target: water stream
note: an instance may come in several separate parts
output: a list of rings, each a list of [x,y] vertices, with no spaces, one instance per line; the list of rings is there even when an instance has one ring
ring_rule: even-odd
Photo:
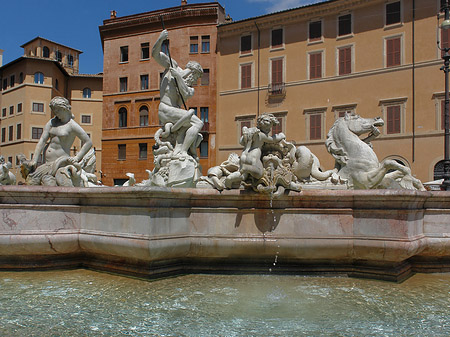
[[[401,284],[341,277],[320,277],[240,275],[192,275],[159,280],[153,282],[84,270],[52,272],[0,272],[0,336],[230,336],[450,336],[450,274],[418,274]]]

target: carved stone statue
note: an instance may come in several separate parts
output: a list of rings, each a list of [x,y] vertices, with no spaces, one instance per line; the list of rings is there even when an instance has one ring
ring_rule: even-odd
[[[231,174],[239,170],[240,157],[235,153],[231,153],[226,161],[222,162],[220,165],[212,167],[208,170],[206,178],[205,176],[200,177],[199,182],[196,187],[211,187],[215,188],[221,192],[225,187],[225,179]]]
[[[334,124],[327,135],[326,146],[329,153],[335,158],[339,176],[344,179],[348,180],[349,188],[360,189],[389,188],[405,188],[410,189],[425,190],[421,182],[412,176],[409,168],[402,165],[393,160],[385,160],[380,163],[376,155],[371,146],[370,141],[378,136],[380,132],[377,127],[384,125],[384,121],[380,118],[363,118],[358,115],[346,113],[344,117],[339,118]],[[360,136],[369,132],[369,136],[364,139],[360,139]]]
[[[28,185],[65,186],[80,186],[84,187],[95,185],[97,179],[95,175],[95,155],[91,140],[85,131],[74,121],[69,102],[66,98],[60,97],[54,97],[51,101],[49,105],[55,117],[50,120],[45,126],[34,152],[33,158],[28,161],[22,154],[21,159],[21,173]],[[82,141],[83,145],[77,155],[70,157],[70,149],[76,137]],[[42,152],[44,161],[43,165],[37,166],[37,162]]]
[[[16,183],[16,179],[15,175],[11,172],[10,171],[11,166],[12,168],[12,163],[8,162],[6,162],[4,158],[1,154],[0,157],[0,185],[15,185]]]
[[[155,170],[149,175],[149,179],[136,185],[141,186],[194,187],[200,176],[199,161],[196,152],[202,138],[200,132],[204,123],[194,114],[195,110],[185,108],[185,102],[194,95],[193,85],[203,75],[203,70],[199,63],[192,61],[188,62],[185,69],[181,68],[177,62],[161,51],[162,43],[168,39],[168,32],[164,29],[152,49],[152,56],[165,70],[162,77],[160,88],[160,102],[158,112],[160,123],[164,126],[154,134],[156,143],[153,149],[155,160]]]

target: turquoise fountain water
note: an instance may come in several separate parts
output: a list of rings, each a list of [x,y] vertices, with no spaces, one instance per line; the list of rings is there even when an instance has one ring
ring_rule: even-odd
[[[450,274],[418,274],[401,284],[341,277],[264,276],[256,275],[234,276],[224,275],[190,275],[150,282],[142,280],[83,270],[53,272],[0,272],[0,335],[5,336],[220,336],[430,336],[448,336],[450,332]]]

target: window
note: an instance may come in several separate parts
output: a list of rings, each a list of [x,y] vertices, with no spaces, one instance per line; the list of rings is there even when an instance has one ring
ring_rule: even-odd
[[[203,53],[209,53],[210,51],[210,37],[209,35],[205,35],[200,38],[202,38],[202,42],[201,51]]]
[[[58,90],[59,90],[59,83],[58,79],[55,79],[55,89]]]
[[[24,80],[24,76],[22,71],[19,75],[19,84],[22,84]]]
[[[15,75],[11,75],[10,78],[10,86],[13,87],[14,87],[15,83]]]
[[[197,107],[191,107],[188,109],[190,109],[194,110],[194,114],[197,116],[198,116],[197,109],[198,111]]]
[[[393,134],[400,133],[401,131],[401,106],[399,105],[391,105],[386,107],[387,130],[387,134]]]
[[[127,90],[127,77],[123,77],[119,79],[120,83],[120,92],[126,92]]]
[[[84,124],[91,124],[91,115],[82,115],[81,118],[81,123]]]
[[[203,74],[201,78],[201,85],[209,85],[210,81],[210,70],[208,69],[204,69],[203,72]]]
[[[169,42],[170,41],[166,40],[162,43],[161,47],[161,51],[165,54],[168,55],[169,51]]]
[[[352,47],[344,47],[338,49],[339,67],[339,75],[351,74],[352,70]]]
[[[62,55],[61,51],[57,50],[56,53],[56,60],[59,62],[63,61],[62,60]]]
[[[149,86],[149,75],[147,74],[143,74],[145,75],[140,75],[140,84],[141,90],[148,90]]]
[[[321,40],[322,36],[322,21],[315,21],[309,23],[309,39],[310,41],[314,41]]]
[[[21,113],[22,111],[22,103],[18,103],[17,108],[17,113]]]
[[[208,157],[208,153],[209,143],[207,139],[204,139],[200,144],[200,156],[201,158],[205,158]]]
[[[309,63],[310,61],[309,67],[310,79],[322,78],[322,52],[315,52],[317,53],[313,53],[309,54]]]
[[[273,29],[271,32],[271,44],[272,48],[274,48],[281,47],[283,44],[283,29],[281,28],[277,29]]]
[[[21,124],[17,124],[16,127],[16,139],[19,140],[22,138],[22,126]]]
[[[148,126],[149,124],[149,114],[147,106],[141,106],[139,110],[139,120],[140,126]]]
[[[246,36],[241,36],[241,54],[246,54],[251,53],[252,49],[252,36],[250,35],[244,35]]]
[[[6,141],[6,128],[2,128],[1,131],[1,139],[2,143],[5,143]]]
[[[6,108],[3,108],[2,111],[2,117],[6,117],[7,113],[6,110],[7,112]]]
[[[251,115],[246,116],[239,116],[235,118],[235,119],[237,123],[237,137],[238,143],[243,134],[242,131],[243,127],[251,128],[253,124],[253,122],[256,116],[254,115],[250,116]]]
[[[83,91],[83,98],[91,98],[91,89],[89,88],[84,88]]]
[[[198,36],[191,36],[190,39],[190,53],[198,53]]]
[[[119,127],[127,127],[127,109],[123,107],[119,109]]]
[[[145,143],[140,143],[139,146],[139,159],[147,159],[147,144]]]
[[[149,48],[149,44],[148,42],[146,43],[141,43],[141,59],[144,60],[149,59],[150,57]]]
[[[402,2],[399,1],[395,2],[386,4],[386,25],[396,24],[401,22],[401,3]]]
[[[50,56],[50,51],[48,47],[46,46],[44,46],[43,49],[43,57],[45,58],[49,58]]]
[[[126,144],[118,144],[118,160],[126,160]]]
[[[12,164],[13,157],[11,156],[8,157],[8,162]]]
[[[39,72],[36,72],[34,75],[34,83],[39,84],[43,84],[44,82],[44,77],[43,73]]]
[[[44,112],[44,104],[42,103],[37,103],[33,102],[32,109],[33,112]]]
[[[343,36],[348,35],[352,33],[352,15],[350,14],[345,15],[339,16],[338,21],[338,36]]]
[[[69,66],[69,67],[73,67],[74,63],[74,59],[72,54],[71,56],[70,53],[67,57],[67,62]]]
[[[13,141],[13,127],[12,125],[8,127],[9,131],[9,141]]]
[[[3,78],[3,88],[2,86],[3,90],[5,90],[7,89],[7,82],[8,84],[7,79],[6,77],[4,80]]]
[[[41,136],[43,131],[43,128],[39,127],[32,127],[32,139],[40,139]]]
[[[14,106],[10,106],[9,111],[9,115],[13,115],[14,113]]]
[[[354,114],[355,113],[356,105],[350,105],[352,106],[337,107],[333,108],[333,110],[335,114],[335,119],[337,119],[341,117],[344,117],[346,113],[350,114]]]
[[[278,94],[276,93],[281,93],[283,89],[283,60],[284,59],[281,58],[277,59],[272,59],[271,62],[271,93]]]
[[[318,140],[322,139],[322,127],[321,129],[322,123],[322,116],[321,112],[316,114],[310,114],[309,117],[309,130],[310,140]]]
[[[395,38],[390,38],[386,39],[386,66],[389,67],[401,65],[401,38],[399,37],[393,37]]]
[[[121,47],[120,48],[120,62],[128,62],[128,46],[123,46]]]
[[[241,89],[250,88],[251,88],[252,84],[252,64],[244,64],[240,66],[241,74]]]
[[[201,107],[200,110],[200,118],[203,122],[208,123],[209,108],[207,107]]]

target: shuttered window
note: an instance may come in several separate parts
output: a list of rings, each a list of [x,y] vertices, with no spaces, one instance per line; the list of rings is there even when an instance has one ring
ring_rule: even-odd
[[[322,76],[322,51],[318,53],[310,54],[310,79],[321,78]]]
[[[247,64],[245,65],[241,65],[241,88],[243,89],[252,87],[251,86],[251,68],[252,68],[251,64]]]
[[[401,131],[401,107],[402,106],[398,105],[387,106],[387,133],[389,134],[393,134],[400,133]]]
[[[395,38],[387,39],[386,42],[386,66],[389,67],[393,66],[397,66],[401,64],[401,40],[400,36]]]
[[[283,59],[274,59],[276,60],[272,60],[272,84],[279,84],[283,83]]]
[[[310,139],[313,140],[318,140],[322,138],[321,135],[322,134],[321,129],[321,119],[322,115],[320,114],[312,114],[308,117],[310,117]]]
[[[352,62],[351,57],[351,47],[345,47],[347,48],[343,48],[339,49],[339,75],[341,75],[350,74],[352,71],[351,66]]]

